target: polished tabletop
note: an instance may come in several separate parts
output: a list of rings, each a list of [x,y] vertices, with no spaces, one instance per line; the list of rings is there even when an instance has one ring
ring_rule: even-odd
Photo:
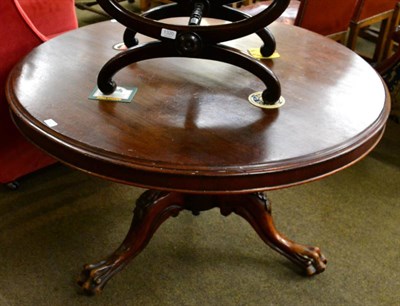
[[[186,58],[162,58],[143,61],[123,69],[114,76],[118,85],[138,87],[132,102],[95,101],[87,98],[96,86],[97,74],[105,63],[119,51],[112,47],[122,41],[124,27],[116,22],[107,21],[78,29],[55,38],[40,46],[27,56],[11,73],[6,91],[16,124],[25,135],[50,154],[69,165],[101,177],[141,187],[199,193],[239,193],[274,189],[297,184],[320,178],[346,167],[363,157],[374,147],[381,137],[389,111],[390,98],[382,80],[370,65],[353,52],[336,42],[301,28],[275,23],[269,27],[276,39],[279,58],[261,60],[271,68],[280,81],[285,104],[277,110],[259,109],[248,102],[248,95],[264,89],[264,84],[251,73],[235,66],[219,62]],[[261,41],[255,34],[226,43],[247,53],[247,49],[260,47]],[[51,118],[56,126],[45,125]],[[146,38],[139,36],[139,41],[144,42]]]

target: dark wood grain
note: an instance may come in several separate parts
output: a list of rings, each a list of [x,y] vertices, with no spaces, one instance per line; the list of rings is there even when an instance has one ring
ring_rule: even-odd
[[[264,61],[279,78],[286,104],[278,110],[263,110],[248,104],[247,99],[252,92],[263,90],[263,84],[259,79],[243,69],[224,63],[195,59],[177,58],[157,59],[140,62],[120,71],[115,78],[120,85],[139,87],[132,103],[122,103],[89,100],[88,96],[95,87],[97,75],[103,64],[118,52],[111,47],[120,42],[125,28],[119,24],[108,21],[79,29],[56,38],[37,48],[13,70],[8,81],[7,94],[16,124],[26,136],[56,158],[76,168],[108,179],[139,186],[159,189],[199,193],[238,193],[274,189],[320,178],[350,165],[364,156],[374,147],[382,135],[389,110],[389,96],[379,76],[364,60],[340,44],[303,29],[274,23],[270,28],[276,39],[280,58]],[[255,34],[227,43],[246,52],[247,48],[259,47],[262,42]],[[59,124],[51,129],[43,123],[47,119],[53,119]],[[215,20],[203,20],[212,24]],[[147,41],[139,36],[140,41]]]

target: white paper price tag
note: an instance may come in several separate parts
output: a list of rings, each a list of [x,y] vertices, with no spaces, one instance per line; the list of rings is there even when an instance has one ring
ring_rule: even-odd
[[[44,120],[45,124],[49,127],[53,127],[58,125],[57,122],[56,122],[52,119],[46,119],[48,120]]]
[[[176,38],[177,33],[176,31],[163,28],[161,31],[161,36],[165,38],[174,39]]]

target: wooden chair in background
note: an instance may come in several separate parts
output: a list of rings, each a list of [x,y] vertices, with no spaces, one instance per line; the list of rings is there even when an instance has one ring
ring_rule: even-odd
[[[345,43],[349,24],[358,0],[300,0],[302,1],[292,0],[288,8],[277,21],[299,26],[320,34],[331,38],[342,43]],[[265,9],[273,1],[260,1],[248,6],[241,7],[241,10],[251,15],[255,15]]]
[[[390,117],[400,124],[400,49],[397,48],[396,52],[387,59],[386,59],[376,66],[375,68],[380,74],[384,80],[389,90],[391,97],[391,110]],[[397,43],[400,43],[400,27],[397,27],[390,38]]]
[[[357,6],[352,17],[350,24],[349,35],[347,45],[351,50],[357,51],[357,40],[360,35],[362,30],[367,30],[373,25],[381,24],[378,31],[377,31],[375,40],[376,46],[373,56],[370,60],[375,63],[381,62],[385,56],[385,46],[391,31],[392,21],[396,5],[399,0],[358,0]]]
[[[400,2],[397,2],[395,7],[394,10],[393,15],[391,20],[390,31],[384,47],[384,51],[383,58],[386,59],[392,55],[394,51],[398,46],[400,41],[396,40],[398,41],[395,40],[396,36],[395,32],[396,32],[398,27],[400,23]]]

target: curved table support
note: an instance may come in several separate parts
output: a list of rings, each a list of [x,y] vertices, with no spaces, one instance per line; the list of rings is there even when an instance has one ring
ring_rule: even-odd
[[[258,234],[262,240],[274,250],[285,256],[293,262],[306,270],[307,275],[312,275],[320,273],[324,271],[326,267],[327,260],[317,247],[301,245],[288,239],[276,230],[273,221],[271,207],[271,203],[267,198],[264,193],[256,193],[254,194],[249,194],[232,198],[232,202],[221,206],[221,214],[228,215],[233,212],[247,220]]]
[[[271,204],[263,193],[258,193],[238,195],[207,195],[185,194],[174,192],[167,192],[148,190],[141,195],[137,201],[131,226],[127,235],[119,248],[108,258],[97,263],[85,265],[82,272],[78,283],[86,293],[91,294],[100,293],[108,281],[144,249],[159,226],[171,216],[177,216],[182,209],[190,210],[195,216],[202,212],[219,206],[222,215],[227,216],[233,212],[247,220],[266,244],[276,251],[285,256],[305,271],[308,276],[324,272],[327,261],[318,248],[296,243],[286,238],[275,229],[271,213]]]
[[[271,70],[260,62],[244,54],[236,49],[222,45],[210,45],[197,55],[195,48],[191,57],[196,58],[212,60],[228,63],[249,71],[261,79],[267,88],[263,91],[262,96],[264,103],[274,103],[280,98],[281,90],[279,80]],[[182,48],[176,48],[173,43],[168,44],[156,41],[137,46],[117,55],[110,60],[103,66],[98,75],[98,86],[101,91],[106,94],[112,93],[116,87],[116,83],[111,79],[117,72],[128,64],[135,63],[144,60],[156,57],[185,57],[178,50]],[[186,51],[191,53],[191,50]]]
[[[106,259],[94,264],[89,264],[85,265],[78,281],[78,283],[86,293],[93,294],[101,292],[106,283],[111,279],[111,277],[121,270],[135,257],[145,248],[156,230],[165,220],[171,216],[177,216],[180,211],[184,208],[184,204],[182,196],[176,193],[168,193],[157,191],[147,191],[142,194],[136,202],[133,219],[128,234],[118,249],[110,256]]]
[[[179,17],[185,14],[187,9],[177,3],[173,3],[155,7],[143,13],[141,16],[147,18],[154,20],[158,20],[175,17]],[[249,18],[251,18],[251,16],[239,10],[226,6],[214,6],[209,11],[208,17],[219,19],[223,16],[224,20],[235,22]],[[257,30],[256,33],[264,43],[260,48],[261,54],[265,57],[271,56],[276,49],[276,42],[274,36],[267,27]],[[135,37],[138,32],[126,27],[123,37],[124,44],[129,48],[138,45],[139,41]]]
[[[258,14],[249,18],[240,19],[239,21],[228,24],[222,24],[207,26],[201,26],[200,24],[182,25],[166,23],[161,22],[150,19],[129,11],[121,6],[116,0],[98,0],[99,5],[110,15],[126,27],[158,40],[167,41],[170,39],[163,36],[161,29],[165,28],[169,30],[174,31],[178,34],[190,32],[196,32],[202,39],[205,43],[213,44],[232,40],[249,35],[267,26],[277,19],[288,7],[290,0],[273,0],[268,7]],[[186,13],[185,16],[190,16],[197,2],[201,2],[206,6],[202,16],[207,17],[210,11],[215,7],[224,5],[235,2],[234,0],[214,0],[211,5],[207,0],[188,1],[190,0],[173,0],[184,7]],[[220,19],[224,20],[224,16],[220,16]]]
[[[156,8],[142,15],[138,15],[128,11],[122,7],[114,0],[99,0],[98,2],[103,9],[126,27],[123,37],[125,45],[129,47],[143,48],[148,51],[147,45],[139,45],[135,36],[138,32],[158,40],[162,44],[151,48],[151,55],[146,55],[145,59],[175,56],[212,59],[217,61],[228,62],[220,55],[227,55],[232,58],[231,54],[235,54],[234,58],[239,62],[229,60],[229,63],[246,69],[256,75],[267,85],[267,89],[262,92],[262,105],[272,105],[278,102],[280,98],[280,85],[276,77],[267,67],[259,68],[265,64],[254,64],[242,52],[220,51],[223,50],[219,43],[231,40],[255,33],[263,40],[264,44],[260,49],[261,54],[268,57],[275,51],[276,45],[273,35],[266,27],[280,16],[289,4],[289,0],[273,0],[267,8],[255,16],[251,16],[225,6],[235,0],[217,0],[213,1],[203,0],[188,1],[184,0],[174,0],[176,3]],[[123,55],[106,63],[98,77],[98,87],[106,95],[114,93],[116,85],[111,79],[112,75],[105,71],[112,70],[117,71],[124,67],[143,59],[140,51],[128,49]],[[189,21],[187,25],[168,24],[156,21],[164,17],[189,16]],[[200,26],[203,16],[232,21],[232,23],[207,26]],[[211,51],[220,50],[217,56],[210,56]],[[115,63],[115,68],[109,68]]]

